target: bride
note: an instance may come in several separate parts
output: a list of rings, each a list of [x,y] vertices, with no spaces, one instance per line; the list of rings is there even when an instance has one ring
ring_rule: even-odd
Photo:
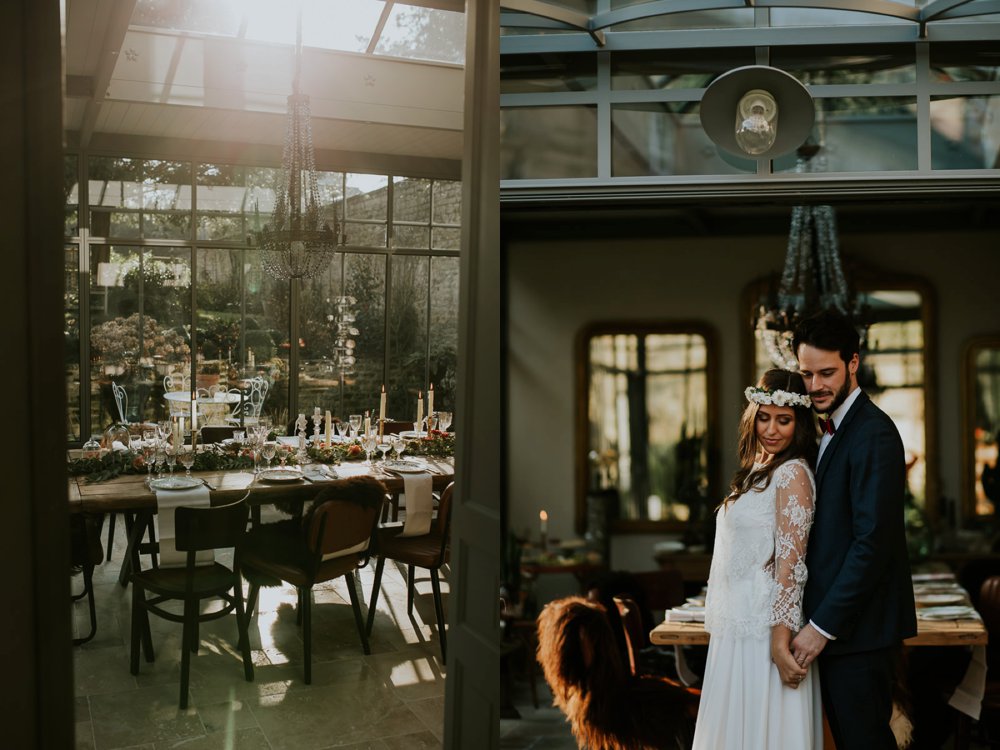
[[[705,628],[711,635],[693,746],[693,750],[805,750],[822,747],[822,716],[817,666],[814,662],[808,671],[799,667],[789,650],[790,640],[802,626],[801,596],[807,577],[806,546],[813,517],[815,485],[812,471],[817,451],[816,427],[805,385],[800,374],[777,369],[766,371],[756,387],[746,388],[747,406],[741,418],[739,444],[740,467],[732,480],[730,493],[717,511],[717,528],[706,601]]]

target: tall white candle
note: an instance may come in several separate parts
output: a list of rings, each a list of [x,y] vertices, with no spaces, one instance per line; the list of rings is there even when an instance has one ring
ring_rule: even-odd
[[[423,420],[423,396],[422,391],[418,391],[417,408],[416,429],[419,431],[421,428]]]
[[[371,434],[371,423],[370,412],[366,410],[364,418],[364,433],[366,436]]]
[[[434,387],[432,382],[429,387],[428,394],[427,412],[429,417],[432,418],[434,413]]]
[[[197,392],[193,391],[191,395],[191,427],[192,435],[198,430],[198,415]]]
[[[325,440],[326,444],[328,447],[332,445],[332,417],[331,413],[328,409],[325,413],[325,433],[326,431]]]
[[[382,435],[383,425],[385,420],[386,404],[386,393],[384,383],[381,388],[379,412],[379,434]]]

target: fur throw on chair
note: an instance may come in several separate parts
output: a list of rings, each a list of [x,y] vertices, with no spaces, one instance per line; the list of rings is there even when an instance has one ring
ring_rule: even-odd
[[[687,748],[691,744],[698,703],[697,694],[668,679],[631,676],[622,659],[604,606],[580,597],[569,597],[548,603],[537,619],[538,648],[537,655],[547,681],[553,692],[555,705],[566,715],[579,746],[591,750],[667,750]]]
[[[301,517],[256,526],[247,533],[241,545],[241,551],[251,551],[265,555],[270,559],[284,562],[294,567],[307,569],[313,562],[306,540],[306,532],[310,527],[315,510],[325,502],[333,500],[345,501],[378,510],[385,499],[387,490],[381,482],[369,476],[360,476],[330,482],[304,507]],[[281,586],[282,580],[247,569],[243,574],[250,582],[263,586]]]

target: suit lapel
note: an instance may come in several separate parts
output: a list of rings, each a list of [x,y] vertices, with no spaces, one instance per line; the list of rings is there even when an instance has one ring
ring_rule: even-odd
[[[857,397],[825,450],[817,468],[816,482],[817,488],[820,486],[835,452],[842,442],[848,439],[845,435],[849,430],[851,424],[865,403],[871,400],[863,390]]]

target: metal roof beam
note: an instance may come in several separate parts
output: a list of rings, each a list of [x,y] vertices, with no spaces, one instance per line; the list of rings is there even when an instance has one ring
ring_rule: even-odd
[[[86,104],[80,130],[80,142],[82,149],[88,146],[112,77],[121,47],[124,41],[137,0],[123,0],[115,3],[106,27],[101,49],[97,72],[94,78],[94,90],[93,95]]]

